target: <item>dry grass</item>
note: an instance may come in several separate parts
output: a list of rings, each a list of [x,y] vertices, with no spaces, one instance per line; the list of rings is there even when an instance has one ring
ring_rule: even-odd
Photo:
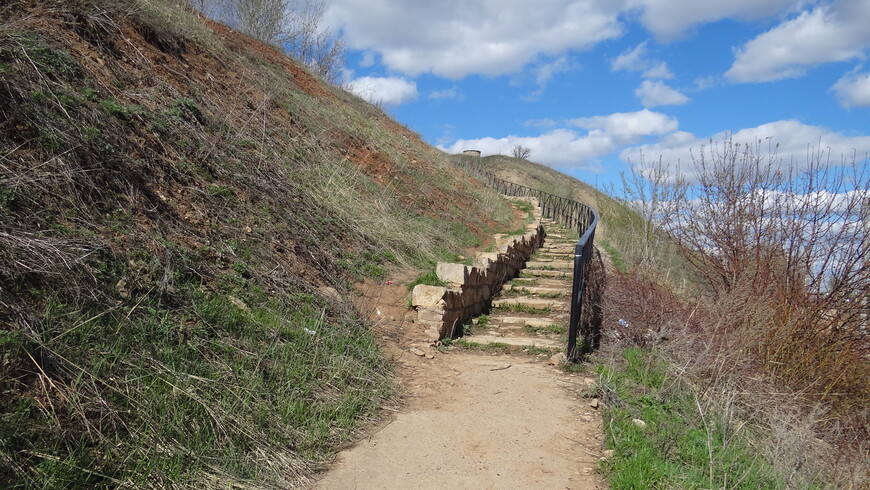
[[[439,250],[461,253],[468,242],[510,222],[511,205],[449,165],[448,158],[362,100],[325,83],[270,47],[206,21],[191,11],[164,0],[43,2],[14,0],[0,6],[0,135],[0,417],[0,486],[63,487],[75,486],[224,487],[230,484],[288,487],[305,483],[312,470],[368,420],[391,391],[390,375],[365,322],[356,315],[350,301],[337,301],[321,289],[329,285],[346,298],[360,277],[382,277],[393,266],[430,261]]]
[[[659,357],[667,362],[667,371],[695,394],[705,416],[714,418],[719,425],[742,435],[748,444],[776,469],[778,479],[788,488],[863,488],[870,480],[870,470],[865,423],[867,419],[866,364],[843,350],[844,344],[830,339],[802,342],[807,336],[785,331],[778,332],[784,337],[773,336],[770,328],[777,316],[777,308],[747,304],[747,298],[732,294],[713,303],[700,302],[690,306],[665,288],[637,274],[610,274],[605,298],[604,350],[599,358],[618,359],[623,349],[634,346],[657,352]],[[760,352],[775,345],[779,353],[790,352],[790,358],[780,357],[773,363]],[[791,381],[784,375],[789,372],[799,373],[806,378]],[[766,339],[759,338],[762,332],[772,336]]]

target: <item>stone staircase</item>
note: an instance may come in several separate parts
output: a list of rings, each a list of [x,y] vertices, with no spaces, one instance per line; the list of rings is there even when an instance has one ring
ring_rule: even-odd
[[[480,345],[497,344],[543,348],[555,352],[564,352],[567,342],[573,269],[573,257],[578,235],[563,228],[551,220],[541,219],[546,235],[543,247],[536,251],[518,277],[506,284],[500,294],[493,299],[491,312],[475,319],[470,330],[462,339],[467,343]]]

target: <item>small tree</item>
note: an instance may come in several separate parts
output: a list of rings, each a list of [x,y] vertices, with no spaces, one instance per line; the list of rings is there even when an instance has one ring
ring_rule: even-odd
[[[512,150],[512,156],[515,158],[524,159],[528,159],[532,152],[531,148],[522,146],[518,144]]]
[[[231,3],[231,14],[235,22],[235,27],[242,32],[269,44],[279,45],[286,26],[290,20],[291,16],[287,0],[236,0]]]
[[[324,28],[322,23],[326,10],[326,2],[321,0],[302,0],[293,2],[293,14],[285,24],[285,30],[282,37],[282,42],[289,53],[304,63],[326,80],[335,84],[341,80],[346,52],[346,48],[343,40]]]
[[[225,23],[246,34],[265,42],[279,47],[306,65],[323,78],[332,83],[338,83],[342,75],[346,50],[344,41],[322,26],[327,7],[326,0],[188,0],[191,5],[210,17]]]

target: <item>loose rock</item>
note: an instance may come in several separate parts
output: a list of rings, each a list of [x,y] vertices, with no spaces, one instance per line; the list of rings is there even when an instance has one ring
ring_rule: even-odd
[[[418,348],[414,347],[413,347],[409,349],[411,353],[416,355],[419,356],[424,356],[425,354],[425,352]]]
[[[552,365],[556,366],[560,366],[566,363],[567,362],[567,358],[565,354],[563,353],[558,353],[550,357],[549,363]]]
[[[633,419],[632,421],[634,425],[642,429],[646,428],[647,425],[643,420],[639,419]]]

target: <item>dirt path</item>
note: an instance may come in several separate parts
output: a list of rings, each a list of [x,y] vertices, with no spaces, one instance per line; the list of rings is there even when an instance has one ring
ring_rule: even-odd
[[[352,448],[340,454],[333,469],[320,480],[315,488],[331,489],[358,488],[500,488],[552,488],[591,489],[606,488],[594,470],[601,448],[600,417],[579,394],[592,380],[580,374],[572,375],[561,373],[541,359],[529,356],[488,355],[471,352],[454,352],[423,361],[415,369],[407,405],[385,425]]]
[[[479,351],[456,349],[439,351],[427,343],[423,331],[410,320],[413,316],[407,309],[407,294],[399,277],[394,284],[370,284],[358,300],[369,312],[381,337],[383,350],[397,368],[405,400],[396,414],[377,427],[353,447],[339,454],[330,470],[321,476],[314,488],[330,489],[493,488],[538,488],[597,489],[608,487],[594,470],[602,451],[601,416],[581,394],[594,380],[583,374],[567,374],[549,364],[547,358],[521,354],[491,354]],[[423,356],[412,354],[411,349],[424,352]]]

